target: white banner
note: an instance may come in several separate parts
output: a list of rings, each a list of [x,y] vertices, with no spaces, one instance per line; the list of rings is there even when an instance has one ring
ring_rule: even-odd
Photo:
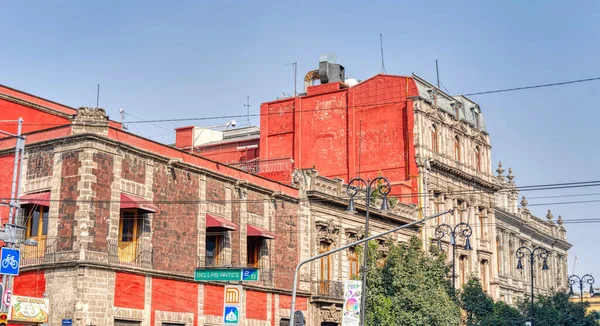
[[[354,280],[349,280],[344,282],[344,298],[343,309],[342,326],[359,326],[360,321],[361,307],[361,291],[362,281]]]

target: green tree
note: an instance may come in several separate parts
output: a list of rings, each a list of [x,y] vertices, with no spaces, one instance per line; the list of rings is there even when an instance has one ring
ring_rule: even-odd
[[[388,255],[384,257],[375,244],[369,244],[369,264],[367,289],[366,318],[368,325],[390,326],[403,325],[444,325],[460,325],[460,311],[458,306],[451,296],[450,285],[446,277],[449,269],[445,262],[445,257],[434,245],[430,255],[423,251],[421,242],[418,238],[412,237],[408,244],[390,244]]]
[[[557,292],[550,295],[537,295],[534,303],[535,315],[535,326],[590,326],[597,325],[600,320],[600,316],[596,312],[586,313],[586,308],[590,305],[586,301],[582,304],[578,302],[573,302],[569,301],[569,295],[565,292]],[[519,303],[519,307],[525,316],[529,316],[531,308],[529,299],[525,298],[522,302]]]
[[[483,290],[480,281],[476,278],[471,278],[464,286],[459,296],[461,307],[465,312],[465,324],[469,326],[521,326],[525,324],[525,319],[518,310],[510,306],[503,302],[494,302]]]

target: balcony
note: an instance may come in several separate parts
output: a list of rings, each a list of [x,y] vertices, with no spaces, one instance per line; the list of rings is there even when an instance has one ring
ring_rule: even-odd
[[[316,296],[331,299],[343,299],[344,291],[344,283],[340,281],[334,281],[326,280],[324,281],[318,281],[314,282],[316,289]]]
[[[21,266],[28,266],[37,265],[45,263],[51,263],[55,261],[55,257],[56,253],[58,239],[54,237],[50,238],[46,238],[37,240],[37,246],[21,246]]]
[[[282,159],[260,160],[254,160],[245,162],[228,164],[231,166],[245,171],[252,174],[257,174],[264,177],[279,181],[291,181],[291,176],[294,166],[294,161],[290,158],[280,158]]]
[[[109,263],[143,268],[152,268],[153,262],[153,251],[151,246],[146,244],[141,243],[141,241],[129,243],[118,243],[118,241],[112,240],[108,242],[109,259]]]

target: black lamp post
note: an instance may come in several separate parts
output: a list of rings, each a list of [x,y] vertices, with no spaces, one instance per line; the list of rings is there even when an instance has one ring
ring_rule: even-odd
[[[455,248],[457,244],[456,237],[457,239],[457,234],[462,234],[466,238],[465,243],[464,250],[472,250],[469,239],[472,234],[472,230],[468,223],[463,222],[459,222],[454,228],[447,224],[441,224],[435,228],[435,238],[437,239],[440,250],[442,251],[441,240],[446,234],[450,234],[450,243],[452,246],[452,283],[453,291],[455,291],[455,281],[456,277],[455,272]]]
[[[547,264],[548,252],[547,250],[541,247],[537,247],[532,249],[523,246],[517,249],[516,256],[518,259],[517,269],[523,269],[522,259],[526,253],[529,253],[530,263],[531,289],[531,322],[532,326],[534,325],[534,261],[536,255],[543,260],[542,270],[547,270],[549,269]]]
[[[362,185],[366,193],[366,197],[365,201],[366,205],[365,224],[365,237],[368,237],[369,231],[369,214],[372,194],[377,191],[383,196],[381,210],[385,211],[389,209],[387,196],[391,190],[391,186],[386,177],[379,176],[371,180],[369,179],[365,180],[359,177],[353,179],[349,181],[346,191],[350,198],[347,210],[349,212],[355,213],[354,198],[361,189]],[[364,243],[364,248],[362,274],[361,297],[361,304],[360,325],[364,326],[366,307],[366,289],[367,275],[368,253],[368,241]]]
[[[574,295],[573,286],[575,283],[579,283],[580,291],[580,302],[583,303],[583,289],[584,283],[586,283],[590,285],[590,287],[589,291],[590,295],[594,294],[594,292],[593,285],[595,281],[592,275],[588,274],[586,274],[582,277],[580,277],[576,275],[571,275],[568,280],[570,287],[569,295]]]

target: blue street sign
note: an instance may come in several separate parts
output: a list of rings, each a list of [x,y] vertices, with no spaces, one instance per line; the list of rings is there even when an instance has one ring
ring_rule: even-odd
[[[234,306],[227,306],[225,307],[224,316],[224,323],[227,324],[233,324],[238,325],[239,323],[239,315],[238,308]]]
[[[62,319],[62,324],[63,326],[68,325],[72,325],[72,319]]]
[[[242,279],[240,280],[245,281],[258,281],[259,279],[259,270],[257,269],[249,268],[246,268],[242,269],[242,276],[241,274]]]
[[[20,258],[20,253],[19,249],[15,249],[3,247],[1,251],[0,264],[0,274],[17,276],[19,274]]]

